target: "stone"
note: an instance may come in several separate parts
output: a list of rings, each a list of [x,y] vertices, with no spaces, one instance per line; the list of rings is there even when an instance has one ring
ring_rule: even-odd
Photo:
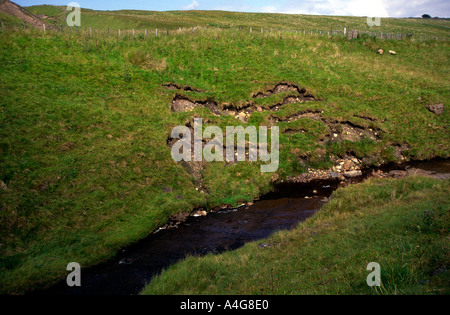
[[[6,191],[7,190],[7,186],[4,182],[0,180],[0,190],[2,190]]]
[[[207,215],[207,212],[203,210],[200,210],[193,214],[194,217],[205,216]]]
[[[439,103],[435,104],[431,104],[426,107],[428,110],[436,115],[440,115],[441,114],[444,112],[444,105],[442,103]]]
[[[352,170],[351,169],[353,165],[353,162],[350,160],[346,160],[343,165],[343,169],[346,171]]]
[[[164,188],[163,186],[163,192],[166,193],[172,192],[172,188],[170,187],[165,186]]]
[[[396,178],[399,178],[404,177],[408,175],[408,172],[407,171],[399,170],[391,170],[393,171],[389,171],[389,176]]]
[[[357,170],[353,171],[348,171],[344,173],[343,172],[344,177],[352,178],[355,177],[362,176],[362,172],[360,170]]]

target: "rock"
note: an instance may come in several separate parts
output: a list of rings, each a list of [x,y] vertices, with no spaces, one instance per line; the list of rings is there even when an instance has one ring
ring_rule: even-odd
[[[176,223],[183,222],[188,218],[189,214],[190,213],[182,212],[177,214],[169,216],[169,220],[172,222],[178,222]]]
[[[2,190],[6,191],[7,190],[7,186],[4,182],[0,180],[0,190]]]
[[[362,176],[362,172],[360,170],[356,170],[354,171],[348,171],[343,173],[344,177],[352,178],[355,177]]]
[[[279,175],[276,173],[274,173],[271,178],[272,183],[273,182],[275,182],[279,179]]]
[[[120,264],[124,264],[128,265],[132,263],[134,261],[130,258],[124,258],[120,260],[119,263]]]
[[[348,171],[352,169],[351,168],[353,167],[353,162],[350,160],[346,160],[343,165],[343,167],[344,171]]]
[[[203,210],[200,210],[193,214],[194,217],[205,216],[207,215],[207,212]]]
[[[270,244],[266,243],[261,243],[256,247],[264,249],[266,248],[270,248],[271,246]]]
[[[393,170],[389,172],[389,176],[396,178],[399,178],[404,177],[408,175],[408,172],[407,171],[399,170]]]
[[[426,107],[428,110],[436,115],[439,115],[443,113],[444,111],[444,105],[442,103],[438,103],[436,104],[431,104],[426,106]]]
[[[170,187],[165,186],[164,188],[163,186],[163,191],[164,193],[168,193],[172,192],[172,188]]]
[[[344,176],[341,174],[339,174],[334,172],[330,172],[328,173],[331,179],[335,179],[344,180]]]

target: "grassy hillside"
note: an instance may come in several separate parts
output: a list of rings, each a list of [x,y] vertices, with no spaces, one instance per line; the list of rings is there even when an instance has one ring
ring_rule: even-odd
[[[448,243],[446,239],[449,229],[448,197],[449,183],[431,179],[410,177],[400,180],[374,180],[335,191],[331,200],[321,211],[292,231],[280,232],[266,240],[251,243],[238,250],[217,255],[210,254],[202,258],[191,257],[169,268],[156,278],[143,290],[142,294],[202,294],[206,295],[237,294],[247,295],[276,294],[449,294],[450,275],[443,271],[450,262]],[[377,262],[381,268],[381,287],[369,287],[365,281],[370,272],[365,269],[370,262]],[[262,242],[268,244],[265,248],[257,247]]]
[[[425,35],[432,35],[441,37],[450,35],[450,24],[449,20],[393,18],[382,19],[381,27],[368,27],[366,18],[362,17],[291,15],[282,14],[248,13],[217,11],[171,11],[165,12],[125,10],[115,11],[99,11],[87,9],[82,9],[82,27],[90,27],[96,29],[104,29],[108,27],[113,30],[122,29],[152,29],[156,28],[167,29],[189,28],[193,26],[202,26],[227,28],[232,27],[252,27],[258,30],[262,27],[266,29],[302,30],[316,30],[327,31],[331,29],[343,31],[344,26],[348,29],[356,29],[363,31],[390,33],[412,33],[416,36]],[[45,14],[48,18],[48,23],[65,24],[66,15],[65,7],[43,5],[27,7],[29,11],[35,14]]]
[[[396,150],[401,144],[405,158],[449,157],[448,110],[438,116],[427,110],[425,105],[441,103],[448,107],[449,91],[449,42],[382,41],[366,38],[350,41],[342,39],[311,36],[246,33],[235,30],[229,32],[206,30],[159,37],[127,36],[116,38],[83,34],[43,34],[37,30],[1,33],[0,54],[0,208],[0,293],[15,293],[49,285],[65,277],[67,262],[76,261],[85,267],[111,257],[122,247],[145,236],[166,222],[169,215],[199,207],[211,208],[224,203],[232,204],[247,201],[270,189],[271,179],[287,177],[305,172],[308,168],[328,168],[349,153],[369,164],[400,160]],[[280,125],[281,159],[278,174],[261,174],[258,164],[245,162],[228,165],[218,162],[206,165],[199,178],[171,159],[167,139],[173,127],[186,124],[197,114],[211,125],[266,125],[275,121]],[[245,124],[231,115],[213,115],[208,108],[197,106],[192,112],[171,112],[170,104],[177,93],[195,100],[215,99],[222,108],[226,103],[236,110],[251,100],[262,109],[250,115]],[[251,94],[273,88],[278,82],[291,82],[307,90],[317,101],[284,104],[277,112],[270,107],[285,98],[286,92],[255,100]],[[349,128],[348,122],[365,132],[377,130],[378,136],[349,139],[344,136],[342,128]],[[191,86],[203,92],[169,90],[161,85],[170,82]],[[289,122],[286,118],[302,112],[316,114]],[[397,55],[379,55],[375,52],[380,47],[397,51]],[[332,125],[340,136],[333,140],[329,130]]]
[[[23,21],[17,18],[4,13],[1,13],[0,11],[0,21],[4,22],[3,23],[4,28],[14,28],[23,27]]]

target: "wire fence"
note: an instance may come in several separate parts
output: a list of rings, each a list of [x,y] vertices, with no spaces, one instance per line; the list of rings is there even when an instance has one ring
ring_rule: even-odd
[[[37,28],[30,26],[25,21],[22,27],[15,24],[9,26],[7,22],[0,21],[0,31],[7,31],[33,30],[45,33],[59,33],[82,34],[90,36],[106,36],[110,37],[137,36],[145,37],[150,36],[168,36],[176,34],[180,34],[195,33],[203,30],[232,31],[246,32],[252,34],[300,34],[314,36],[326,36],[333,37],[338,36],[346,38],[350,40],[362,37],[371,37],[376,39],[397,40],[405,40],[409,39],[423,41],[427,40],[442,41],[447,41],[448,37],[443,35],[439,36],[434,34],[424,34],[404,33],[363,31],[340,26],[334,29],[332,25],[329,30],[319,29],[293,29],[266,27],[238,26],[219,27],[203,26],[198,26],[173,28],[129,29],[111,28],[107,27],[103,29],[94,29],[90,27],[66,26],[62,24],[58,25],[52,25],[44,24]]]

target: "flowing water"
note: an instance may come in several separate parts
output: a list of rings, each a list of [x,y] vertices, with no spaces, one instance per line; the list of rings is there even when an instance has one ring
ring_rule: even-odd
[[[68,287],[64,281],[46,290],[36,292],[33,294],[90,295],[127,295],[139,293],[148,282],[163,269],[190,255],[203,255],[209,253],[219,253],[224,251],[236,249],[248,242],[266,238],[277,231],[295,228],[298,224],[316,213],[328,199],[333,191],[341,185],[339,180],[328,180],[326,181],[316,181],[306,184],[283,183],[275,187],[274,191],[263,196],[250,206],[233,209],[225,209],[200,217],[190,217],[175,229],[160,230],[135,244],[128,247],[120,252],[114,259],[94,267],[81,270],[81,287]],[[415,162],[402,165],[385,166],[383,170],[388,171],[392,169],[402,170],[412,167],[443,174],[450,174],[450,161],[446,160]],[[363,176],[346,181],[345,185],[362,181],[369,176],[367,171]]]

